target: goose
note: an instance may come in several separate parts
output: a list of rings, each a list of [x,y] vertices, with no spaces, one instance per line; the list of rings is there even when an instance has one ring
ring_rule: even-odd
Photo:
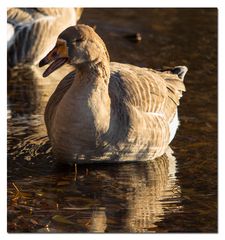
[[[24,64],[33,65],[37,64],[52,48],[58,35],[66,28],[73,25],[78,21],[80,16],[82,12],[82,9],[66,8],[9,8],[7,11],[7,39],[8,67],[12,68],[20,64]]]
[[[177,109],[182,93],[185,89],[183,79],[188,69],[184,66],[178,66],[161,71],[125,64],[110,61],[107,49],[102,39],[92,28],[86,25],[81,24],[65,29],[58,37],[54,48],[39,62],[39,67],[50,64],[43,74],[43,77],[47,77],[57,69],[62,67],[66,63],[71,65],[74,69],[61,80],[48,102],[44,114],[47,131],[52,147],[53,153],[59,161],[71,164],[84,163],[140,161],[153,160],[163,154],[174,137],[179,124]]]

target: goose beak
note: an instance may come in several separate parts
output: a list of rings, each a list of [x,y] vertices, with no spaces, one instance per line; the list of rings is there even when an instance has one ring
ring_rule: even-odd
[[[57,69],[59,68],[67,62],[68,62],[68,54],[66,45],[59,43],[61,44],[56,44],[56,46],[42,59],[39,63],[39,67],[42,67],[48,64],[50,64],[50,66],[44,71],[43,76],[43,77],[47,77],[48,76]]]

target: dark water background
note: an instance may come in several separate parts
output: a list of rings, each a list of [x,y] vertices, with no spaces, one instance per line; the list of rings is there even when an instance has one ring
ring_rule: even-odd
[[[8,73],[8,232],[217,232],[217,9],[85,9],[80,21],[91,26],[96,26],[96,30],[105,42],[112,60],[146,67],[159,68],[166,66],[186,65],[190,70],[185,78],[187,91],[181,101],[179,112],[181,124],[176,136],[171,145],[174,152],[172,156],[170,151],[165,155],[153,162],[139,163],[79,166],[71,169],[57,165],[52,155],[43,120],[43,111],[49,96],[65,73],[59,71],[49,79],[42,79],[40,70],[34,67],[30,69],[22,67]],[[143,40],[136,42],[134,35],[139,32]]]

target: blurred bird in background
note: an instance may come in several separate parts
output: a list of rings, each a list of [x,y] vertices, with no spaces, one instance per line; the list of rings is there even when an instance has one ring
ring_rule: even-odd
[[[51,49],[54,45],[58,35],[66,28],[77,23],[82,13],[83,9],[79,8],[9,8],[7,12],[7,47],[8,61],[7,59],[8,68],[12,68],[19,65],[34,65],[38,63]]]

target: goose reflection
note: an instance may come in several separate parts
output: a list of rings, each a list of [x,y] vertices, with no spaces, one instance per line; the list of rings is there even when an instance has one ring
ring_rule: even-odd
[[[175,178],[176,167],[175,166],[175,158],[172,154],[172,151],[169,147],[166,154],[152,162],[137,164],[120,165],[117,169],[111,168],[107,171],[96,171],[96,176],[100,176],[98,182],[98,186],[95,190],[96,198],[98,199],[100,207],[93,210],[87,227],[87,231],[94,232],[115,232],[119,231],[124,232],[146,232],[153,231],[157,226],[157,222],[160,222],[169,211],[175,211],[176,207],[173,208],[175,209],[165,210],[166,200],[163,204],[162,200],[169,199],[173,199],[177,193],[175,194],[173,190],[174,188],[178,188]],[[80,187],[79,190],[83,191]]]
[[[132,207],[128,211],[126,222],[126,226],[129,232],[140,232],[153,231],[157,226],[157,222],[161,221],[166,213],[163,202],[161,202],[165,199],[172,199],[174,196],[173,188],[177,188],[175,181],[175,173],[176,167],[175,162],[175,158],[172,154],[171,149],[168,149],[166,154],[159,158],[154,162],[147,164],[145,174],[138,175],[139,181],[134,178],[131,185],[134,187],[135,191],[128,195],[128,205]]]
[[[169,147],[167,152],[162,156],[152,161],[136,163],[96,165],[78,166],[76,177],[73,173],[69,173],[59,165],[50,165],[43,160],[38,166],[29,166],[30,169],[26,168],[26,175],[23,168],[19,174],[18,172],[16,180],[14,174],[10,180],[8,189],[9,193],[9,202],[13,197],[12,192],[14,191],[11,182],[14,182],[19,188],[33,196],[29,201],[21,199],[16,203],[16,210],[22,203],[23,209],[15,215],[8,215],[9,219],[14,218],[9,222],[17,221],[17,227],[23,230],[24,223],[20,224],[19,216],[22,215],[29,226],[31,218],[43,223],[43,226],[48,225],[48,231],[69,232],[155,232],[157,228],[158,223],[163,220],[172,212],[180,211],[180,192],[173,189],[180,189],[175,176],[176,172],[176,158],[172,155],[172,151]],[[55,221],[55,216],[60,216],[64,219],[68,219],[71,224],[66,224],[61,221]],[[32,224],[32,231],[47,231],[37,225],[36,230]],[[32,216],[24,207],[24,206],[32,206],[33,210]],[[13,205],[9,204],[9,208],[13,210]],[[39,159],[44,157],[44,155],[39,155]]]

